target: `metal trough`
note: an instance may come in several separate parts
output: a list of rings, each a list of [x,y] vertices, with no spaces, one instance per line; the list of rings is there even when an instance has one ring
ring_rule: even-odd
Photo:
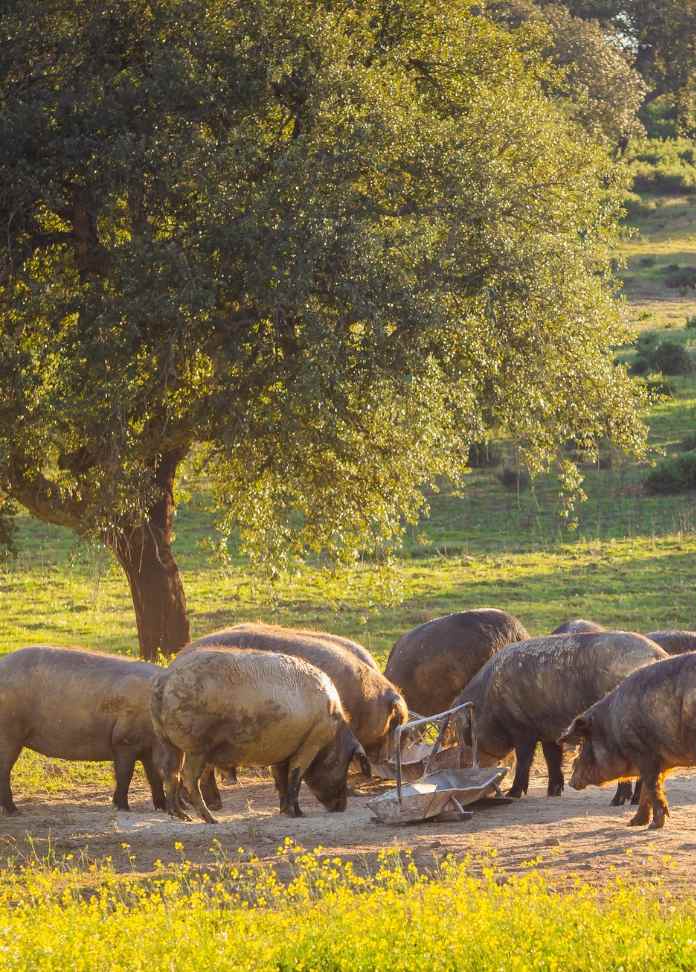
[[[473,813],[462,808],[490,795],[500,795],[499,784],[507,772],[507,767],[481,768],[478,763],[473,703],[466,703],[432,716],[412,720],[396,729],[394,759],[396,789],[369,800],[368,805],[380,823],[403,824],[428,820],[462,820],[471,817]],[[457,732],[458,744],[442,750],[441,746],[453,717],[466,711],[471,730],[473,767],[461,768],[464,748],[459,727]],[[421,742],[411,746],[411,753],[419,757],[413,762],[402,764],[402,737],[405,732],[411,735],[417,726],[438,726],[437,739],[431,744]],[[418,767],[421,771],[420,779],[404,784],[404,768]]]

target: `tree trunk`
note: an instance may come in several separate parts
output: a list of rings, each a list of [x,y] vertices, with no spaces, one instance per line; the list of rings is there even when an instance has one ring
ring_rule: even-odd
[[[159,650],[166,655],[172,655],[190,640],[190,630],[187,616],[185,595],[179,571],[171,549],[174,508],[173,485],[177,466],[182,457],[178,452],[163,456],[156,473],[156,481],[161,490],[161,497],[148,512],[147,522],[129,531],[123,531],[109,542],[129,581],[136,618],[141,658],[152,660]]]

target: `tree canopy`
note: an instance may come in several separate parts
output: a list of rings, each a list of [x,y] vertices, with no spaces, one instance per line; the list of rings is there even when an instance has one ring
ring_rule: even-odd
[[[130,579],[143,654],[175,650],[188,639],[184,592],[170,547],[177,467],[196,444],[203,447],[221,511],[240,529],[244,544],[280,564],[295,552],[350,553],[399,532],[424,509],[423,488],[441,476],[462,477],[470,444],[492,431],[514,437],[533,469],[547,468],[571,436],[590,450],[605,435],[621,447],[640,450],[644,434],[636,413],[640,393],[610,352],[622,333],[610,263],[624,179],[602,146],[546,92],[547,64],[464,0],[122,0],[6,0],[0,16],[0,489],[40,518],[103,538]]]
[[[663,96],[670,99],[678,123],[684,132],[693,135],[696,130],[696,0],[564,0],[564,4],[575,16],[596,20],[612,29],[616,36],[622,39],[625,48],[648,87],[646,105]]]

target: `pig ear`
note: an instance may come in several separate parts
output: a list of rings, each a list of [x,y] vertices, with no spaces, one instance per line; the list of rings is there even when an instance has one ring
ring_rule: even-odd
[[[358,743],[353,752],[352,761],[357,761],[361,771],[366,777],[371,777],[371,766],[365,751],[362,746]]]
[[[407,721],[409,716],[404,703],[401,697],[397,696],[394,700],[390,716],[387,727],[387,732],[391,732]]]
[[[588,738],[591,734],[591,719],[584,716],[578,716],[558,740],[559,743],[579,744],[583,738]]]

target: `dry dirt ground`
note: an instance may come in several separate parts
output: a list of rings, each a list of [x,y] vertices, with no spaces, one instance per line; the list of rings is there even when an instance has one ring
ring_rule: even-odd
[[[44,854],[51,848],[57,857],[83,852],[90,860],[111,856],[115,868],[147,874],[158,860],[167,863],[185,858],[205,867],[219,853],[211,845],[218,840],[225,853],[236,859],[240,847],[269,863],[277,859],[277,848],[287,836],[309,850],[320,846],[328,853],[352,860],[357,868],[372,868],[379,851],[387,847],[410,850],[419,868],[430,869],[449,853],[458,859],[470,858],[473,871],[491,863],[491,851],[501,873],[520,872],[534,862],[559,889],[570,885],[575,878],[602,885],[617,876],[660,881],[677,894],[693,893],[696,880],[696,770],[670,776],[666,787],[672,814],[662,832],[626,826],[634,808],[609,806],[613,788],[576,792],[567,788],[562,798],[547,799],[543,777],[534,778],[527,797],[508,805],[477,807],[471,821],[395,827],[377,824],[365,803],[384,788],[371,784],[351,798],[344,814],[327,814],[304,786],[300,798],[306,816],[298,820],[279,816],[271,779],[243,774],[238,785],[223,788],[224,809],[217,813],[218,826],[174,821],[151,809],[144,785],[133,782],[130,813],[116,812],[110,805],[108,790],[89,786],[62,797],[17,796],[21,814],[11,818],[0,817],[0,861]]]

